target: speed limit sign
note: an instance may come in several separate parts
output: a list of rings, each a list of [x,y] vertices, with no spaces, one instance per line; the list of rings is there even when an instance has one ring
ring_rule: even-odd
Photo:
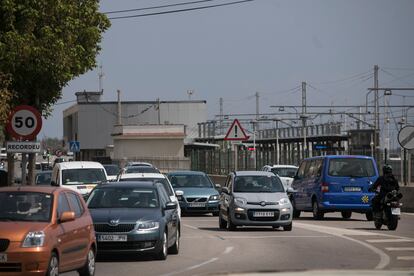
[[[42,126],[42,120],[41,115],[38,110],[31,106],[25,105],[20,105],[15,108],[10,115],[7,126],[8,131],[14,138],[24,140],[33,140],[40,131]]]

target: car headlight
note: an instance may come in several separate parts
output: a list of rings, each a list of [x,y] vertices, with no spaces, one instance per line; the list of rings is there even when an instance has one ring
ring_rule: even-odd
[[[283,198],[279,200],[279,204],[281,205],[285,205],[290,203],[289,199],[287,198]]]
[[[137,230],[140,231],[150,231],[155,230],[159,228],[159,222],[151,221],[148,222],[140,222],[139,221]]]
[[[22,247],[27,247],[25,248],[34,247],[42,247],[44,244],[45,239],[45,235],[43,231],[38,231],[36,232],[29,232],[26,236],[23,243]]]
[[[243,206],[247,204],[247,200],[243,198],[237,197],[235,199],[234,197],[234,202],[236,205]]]
[[[211,197],[210,195],[209,201],[215,201],[219,200],[219,195],[212,195]]]

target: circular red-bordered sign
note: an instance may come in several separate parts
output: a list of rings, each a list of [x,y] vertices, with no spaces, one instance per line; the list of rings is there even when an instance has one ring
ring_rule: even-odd
[[[21,140],[34,140],[36,136],[40,131],[42,126],[42,120],[41,115],[38,110],[31,106],[25,105],[20,105],[15,108],[10,115],[8,119],[7,127],[7,131],[16,139]]]

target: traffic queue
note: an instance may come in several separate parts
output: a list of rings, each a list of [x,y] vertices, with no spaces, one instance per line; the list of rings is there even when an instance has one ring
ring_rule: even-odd
[[[130,162],[109,181],[106,169],[101,163],[78,161],[57,163],[50,173],[48,185],[0,187],[0,273],[28,275],[57,275],[62,272],[75,270],[81,275],[95,275],[97,255],[126,254],[150,255],[159,260],[166,260],[169,254],[180,254],[181,216],[187,214],[210,214],[217,217],[217,228],[233,231],[239,227],[250,226],[269,227],[291,231],[294,225],[291,221],[303,212],[312,212],[313,219],[320,220],[329,212],[340,212],[344,219],[349,219],[353,212],[363,213],[369,221],[374,220],[377,229],[386,224],[390,230],[396,230],[400,213],[398,185],[391,191],[385,192],[385,199],[380,200],[381,207],[374,214],[371,204],[378,183],[379,173],[373,158],[365,156],[323,156],[304,159],[299,166],[267,165],[259,171],[235,171],[229,174],[223,184],[214,184],[206,173],[193,171],[179,171],[163,174],[149,163]]]

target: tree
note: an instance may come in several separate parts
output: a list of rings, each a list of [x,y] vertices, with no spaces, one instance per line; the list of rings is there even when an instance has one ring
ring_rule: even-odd
[[[51,108],[61,97],[62,88],[72,79],[90,70],[96,66],[96,57],[100,50],[100,44],[103,32],[109,28],[110,23],[107,17],[99,12],[99,0],[94,0],[0,0],[0,75],[5,75],[11,79],[7,89],[11,92],[12,98],[4,101],[11,107],[22,104],[26,104],[36,107],[45,118],[50,114]],[[4,104],[2,98],[0,104]]]

